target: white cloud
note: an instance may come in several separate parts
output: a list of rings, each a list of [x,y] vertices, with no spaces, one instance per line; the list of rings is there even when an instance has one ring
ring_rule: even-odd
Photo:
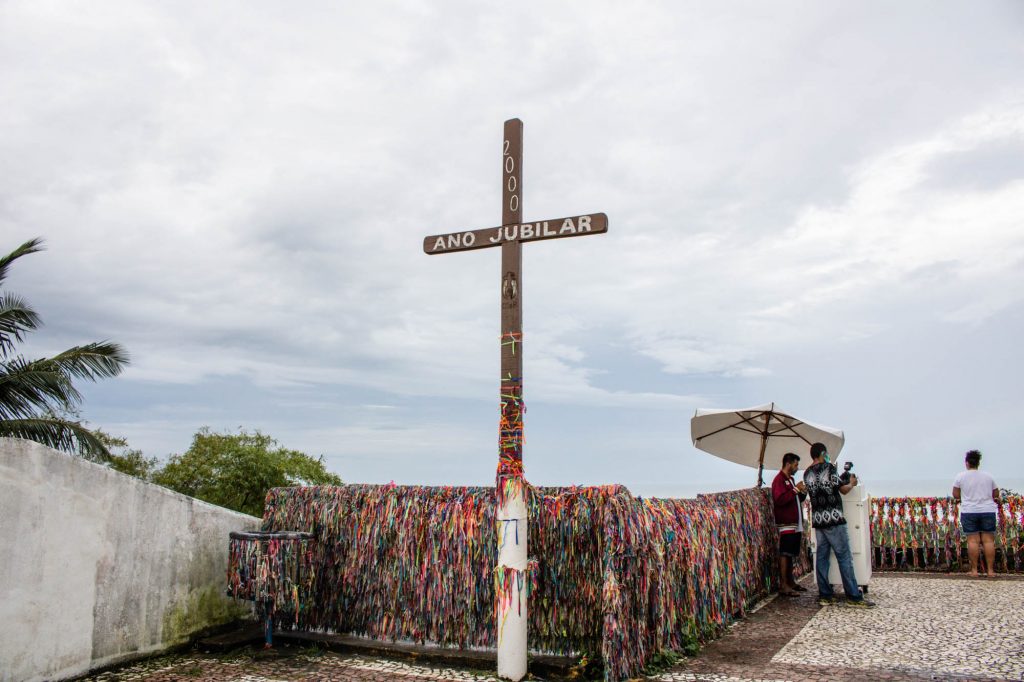
[[[677,234],[653,239],[638,237],[629,241],[621,270],[628,285],[607,291],[612,303],[609,317],[626,320],[635,349],[662,362],[666,371],[684,373],[720,372],[728,375],[755,376],[771,372],[756,366],[764,357],[786,346],[823,347],[838,335],[848,339],[865,338],[898,323],[903,312],[927,307],[935,319],[976,322],[1020,302],[1024,296],[1024,236],[1019,217],[1024,214],[1024,176],[993,188],[966,188],[959,191],[929,183],[929,169],[947,154],[967,151],[994,142],[1007,145],[1024,143],[1024,107],[1013,103],[948,124],[925,136],[863,161],[851,172],[846,198],[831,204],[811,204],[799,210],[785,229],[724,236]],[[938,277],[920,277],[931,268]]]
[[[611,222],[609,234],[524,247],[527,392],[543,403],[671,412],[705,400],[729,401],[739,386],[758,385],[783,393],[797,385],[780,357],[828,357],[834,343],[856,347],[909,324],[984,325],[1021,305],[1024,187],[1012,155],[991,153],[1024,145],[1017,10],[995,2],[984,9],[821,3],[795,11],[740,2],[709,6],[530,3],[506,6],[306,3],[300,11],[260,2],[186,5],[10,2],[0,8],[0,89],[9,94],[0,115],[0,225],[8,244],[44,234],[51,250],[18,264],[10,285],[34,302],[50,326],[32,342],[43,351],[105,336],[124,342],[135,359],[124,383],[194,386],[212,378],[238,377],[270,392],[310,386],[447,400],[491,398],[498,369],[498,257],[492,250],[428,258],[419,246],[424,235],[497,224],[499,131],[502,119],[518,115],[526,122],[524,195],[527,220],[604,210]],[[337,433],[372,440],[369,417],[348,415]]]

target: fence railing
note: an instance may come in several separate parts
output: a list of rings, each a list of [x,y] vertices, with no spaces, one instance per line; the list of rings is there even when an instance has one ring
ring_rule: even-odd
[[[716,635],[754,601],[777,588],[778,536],[767,491],[751,489],[678,500],[637,498],[621,486],[554,488],[528,488],[528,530],[496,520],[494,488],[352,486],[273,489],[268,495],[264,518],[265,532],[300,531],[311,533],[315,541],[301,546],[258,545],[260,538],[232,538],[232,570],[260,576],[251,597],[278,605],[268,611],[277,628],[345,632],[385,640],[410,640],[457,647],[495,647],[502,629],[495,621],[495,599],[523,599],[528,608],[531,650],[601,656],[607,681],[633,678],[659,650],[680,650]],[[532,573],[525,586],[495,575],[497,537],[510,538],[528,531]],[[243,577],[229,573],[228,579],[240,596],[248,596]],[[276,569],[295,574],[266,577],[262,572]]]
[[[912,570],[957,571],[966,570],[968,565],[966,539],[961,529],[959,517],[959,504],[951,497],[881,497],[872,499],[871,512],[872,559],[874,570]],[[995,571],[1021,573],[1024,568],[1024,496],[1005,496],[998,508],[997,517]]]

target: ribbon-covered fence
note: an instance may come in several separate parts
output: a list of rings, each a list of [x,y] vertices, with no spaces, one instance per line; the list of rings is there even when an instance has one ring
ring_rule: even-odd
[[[303,605],[311,603],[315,574],[312,559],[312,547],[315,541],[312,534],[303,532],[230,532],[229,539],[228,595],[253,602],[256,614],[266,627],[266,644],[270,646],[276,611],[284,610],[289,613],[288,620],[298,628],[304,628]]]
[[[955,571],[966,570],[968,566],[966,538],[961,531],[959,516],[959,504],[951,497],[881,497],[872,499],[871,507],[872,567],[877,570],[918,570]],[[1024,561],[1024,496],[1003,496],[997,515],[995,571],[1021,572]]]
[[[707,640],[777,586],[777,532],[767,491],[751,489],[685,499],[638,499],[622,486],[543,488],[527,486],[530,569],[510,576],[495,568],[498,542],[512,542],[522,530],[516,521],[496,521],[494,488],[351,485],[274,489],[268,494],[264,517],[264,531],[306,531],[317,539],[307,549],[310,577],[287,606],[272,613],[277,627],[350,633],[387,641],[408,640],[460,647],[496,647],[503,624],[495,622],[495,599],[516,605],[529,598],[529,643],[532,650],[563,654],[601,654],[607,681],[636,676],[658,650],[682,650],[691,642]],[[232,567],[247,565],[233,555],[245,550],[232,544]]]

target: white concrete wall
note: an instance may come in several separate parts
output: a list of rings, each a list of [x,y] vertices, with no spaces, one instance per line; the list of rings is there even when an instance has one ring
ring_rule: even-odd
[[[29,441],[0,438],[0,682],[7,682],[65,678],[182,643],[195,631],[246,615],[245,607],[225,597],[229,531],[257,529],[259,519],[208,504]]]

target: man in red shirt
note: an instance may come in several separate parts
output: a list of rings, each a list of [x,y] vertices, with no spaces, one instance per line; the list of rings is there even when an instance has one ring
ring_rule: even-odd
[[[793,453],[787,453],[783,456],[782,468],[773,480],[772,487],[775,520],[780,533],[779,550],[780,581],[779,594],[783,596],[792,597],[807,590],[796,583],[793,577],[793,562],[799,556],[803,531],[801,503],[806,498],[804,481],[795,482],[794,475],[799,468],[799,456]]]

